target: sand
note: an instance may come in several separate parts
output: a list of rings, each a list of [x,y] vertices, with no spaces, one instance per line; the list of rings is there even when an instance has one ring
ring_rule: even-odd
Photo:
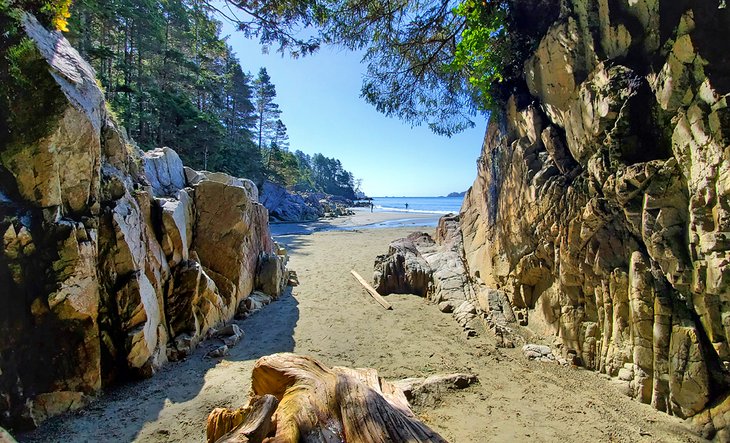
[[[394,309],[388,312],[378,305],[349,273],[352,268],[370,280],[374,257],[387,251],[388,242],[414,231],[413,227],[371,229],[366,226],[401,219],[403,214],[359,212],[354,216],[316,224],[320,232],[277,236],[278,240],[286,244],[291,255],[290,268],[297,271],[301,284],[262,311],[238,323],[246,337],[222,361],[203,358],[214,343],[205,343],[185,361],[166,365],[154,378],[117,387],[84,410],[53,419],[36,432],[21,436],[21,441],[94,442],[98,441],[183,442],[204,441],[206,417],[210,410],[218,406],[237,407],[247,400],[252,366],[258,357],[277,352],[295,352],[314,356],[326,364],[376,368],[385,378],[392,379],[453,372],[475,372],[481,382],[463,391],[447,393],[437,404],[415,408],[417,414],[451,442],[555,441],[566,442],[605,441],[699,441],[681,421],[621,395],[610,383],[591,371],[526,360],[518,350],[497,349],[490,334],[482,330],[478,336],[467,339],[453,319],[419,297],[408,295],[386,296]],[[301,231],[298,227],[277,225],[274,232]],[[330,231],[332,225],[346,230]],[[418,229],[432,233],[433,228]]]

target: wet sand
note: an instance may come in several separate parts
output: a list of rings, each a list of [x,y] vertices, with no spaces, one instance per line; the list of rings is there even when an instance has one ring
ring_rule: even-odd
[[[418,212],[395,212],[375,211],[371,213],[369,209],[361,208],[352,208],[354,215],[321,220],[314,222],[290,223],[271,223],[271,229],[272,235],[276,236],[296,234],[309,234],[314,232],[358,230],[365,229],[400,228],[409,228],[426,230],[436,226],[441,215]]]

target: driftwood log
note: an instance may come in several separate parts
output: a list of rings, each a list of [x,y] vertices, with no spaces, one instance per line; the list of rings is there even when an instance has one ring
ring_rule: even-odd
[[[357,279],[370,295],[382,306],[387,310],[391,310],[392,306],[354,270],[351,270],[351,274]]]
[[[236,410],[216,409],[209,415],[207,430],[208,442],[324,443],[341,442],[355,443],[422,442],[445,443],[444,439],[415,417],[403,392],[394,385],[380,378],[375,369],[353,369],[338,367],[329,368],[312,358],[289,353],[283,353],[262,357],[256,362],[252,375],[252,397],[247,406]]]

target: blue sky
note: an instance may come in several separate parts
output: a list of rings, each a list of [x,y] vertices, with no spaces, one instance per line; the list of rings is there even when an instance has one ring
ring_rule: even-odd
[[[360,58],[357,54],[337,48],[325,47],[314,55],[296,59],[274,52],[263,54],[257,41],[248,40],[234,31],[232,26],[224,22],[223,31],[241,62],[244,71],[257,73],[260,67],[266,67],[277,90],[277,101],[282,111],[281,119],[288,129],[291,150],[300,150],[310,155],[318,152],[341,160],[343,167],[362,180],[362,190],[369,196],[437,196],[468,189],[476,175],[476,160],[480,152],[486,121],[479,122],[476,128],[449,138],[435,135],[426,127],[412,127],[397,119],[385,117],[359,97],[361,81],[366,68],[359,63]]]

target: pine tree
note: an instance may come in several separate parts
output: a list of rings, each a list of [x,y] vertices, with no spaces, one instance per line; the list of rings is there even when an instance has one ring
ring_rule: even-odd
[[[279,149],[284,151],[288,151],[289,143],[289,138],[287,133],[287,129],[283,122],[279,118],[274,124],[271,146],[275,146]]]
[[[288,187],[310,191],[344,192],[341,187],[352,178],[335,160],[319,155],[321,169],[315,179],[312,158],[300,152],[290,153],[286,126],[280,119],[281,112],[275,101],[277,91],[264,67],[255,78],[245,72],[220,33],[221,28],[209,3],[203,0],[74,0],[68,24],[68,37],[96,70],[114,114],[139,146],[145,149],[166,146],[174,148],[186,164],[194,168],[226,172],[235,176],[251,178],[258,183],[266,176]],[[67,4],[67,0],[52,0],[59,5]],[[55,17],[46,17],[48,24]]]
[[[275,125],[281,113],[278,105],[274,101],[276,94],[275,86],[271,81],[266,69],[262,67],[253,82],[253,92],[255,111],[257,117],[258,143],[259,150],[263,150],[267,145],[266,141],[272,136],[275,129]]]

